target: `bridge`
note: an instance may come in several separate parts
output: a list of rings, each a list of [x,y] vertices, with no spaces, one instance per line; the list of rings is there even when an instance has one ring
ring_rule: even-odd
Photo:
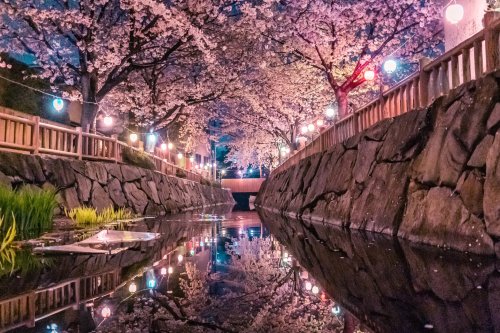
[[[223,188],[228,188],[234,193],[255,193],[259,192],[260,187],[266,178],[240,178],[236,179],[222,179],[221,184]]]

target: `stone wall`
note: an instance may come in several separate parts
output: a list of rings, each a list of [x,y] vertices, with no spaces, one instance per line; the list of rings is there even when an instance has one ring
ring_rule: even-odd
[[[498,84],[499,73],[494,73],[456,88],[446,96],[438,99],[427,109],[413,111],[392,119],[387,119],[341,144],[303,160],[297,165],[275,175],[263,185],[256,201],[258,206],[288,214],[306,221],[318,221],[345,227],[395,235],[419,242],[483,254],[495,254],[495,242],[500,236],[500,90]]]
[[[45,188],[55,188],[58,192],[58,198],[61,208],[72,208],[83,205],[91,206],[100,210],[109,206],[131,208],[135,213],[153,215],[182,211],[195,208],[220,204],[233,204],[234,202],[230,191],[204,185],[191,181],[132,166],[112,163],[106,163],[57,158],[43,158],[39,156],[0,152],[0,183],[16,187],[29,185]]]

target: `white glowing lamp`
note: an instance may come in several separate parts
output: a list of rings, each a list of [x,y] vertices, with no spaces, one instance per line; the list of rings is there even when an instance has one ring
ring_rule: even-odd
[[[163,267],[163,269],[162,267],[160,273],[163,277],[164,276],[167,274],[167,268]]]
[[[160,148],[162,151],[166,151],[167,149],[167,144],[166,143],[162,143],[160,146]]]
[[[190,162],[194,162],[195,159],[194,156],[192,156],[189,158]]]
[[[177,258],[179,263],[182,263],[183,259],[183,255],[179,254]]]
[[[104,306],[101,311],[101,316],[104,318],[109,318],[111,315],[111,310],[108,306]]]
[[[326,117],[331,118],[333,118],[334,117],[336,113],[334,108],[333,107],[329,107],[329,109],[328,107],[325,113]]]
[[[391,59],[388,60],[383,63],[383,68],[386,73],[391,74],[395,72],[397,68],[397,63],[395,60]]]
[[[308,281],[305,283],[305,288],[308,292],[309,291],[312,289],[312,283]]]
[[[308,127],[309,126],[305,125],[301,127],[301,134],[306,134],[308,131]]]
[[[103,118],[103,121],[104,125],[108,127],[112,125],[113,123],[113,118],[111,116],[107,115]]]
[[[319,293],[319,288],[317,286],[313,286],[311,290],[314,295],[315,293],[315,295]]]
[[[183,154],[179,152],[177,155],[177,157],[178,159],[182,159],[183,158]]]
[[[364,72],[364,79],[367,81],[373,81],[375,77],[375,72],[372,70],[368,70]]]
[[[313,132],[315,129],[315,128],[314,124],[309,124],[307,127],[307,128],[309,132]]]
[[[133,143],[135,143],[138,139],[138,135],[135,133],[131,133],[129,137],[130,141]]]
[[[168,274],[172,274],[174,269],[172,268],[174,267],[170,266],[168,268]]]
[[[172,150],[174,146],[173,145],[170,141],[168,144],[168,149],[171,150]]]
[[[129,286],[128,290],[129,290],[130,293],[135,293],[137,290],[137,286],[133,281]]]
[[[318,127],[322,127],[324,124],[324,120],[322,119],[318,119],[316,123],[316,124]]]
[[[152,143],[155,143],[156,141],[156,135],[154,133],[150,133],[148,136],[148,140]]]
[[[446,19],[452,24],[456,24],[462,20],[464,16],[464,9],[462,5],[455,3],[450,5],[446,8],[445,15]]]

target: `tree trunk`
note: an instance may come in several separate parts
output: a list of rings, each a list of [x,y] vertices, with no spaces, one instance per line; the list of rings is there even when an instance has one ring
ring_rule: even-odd
[[[81,84],[81,92],[83,101],[81,121],[81,126],[83,130],[87,132],[91,131],[95,129],[95,119],[97,115],[98,110],[97,97],[96,99],[97,89],[97,76],[91,73],[82,75]]]
[[[349,110],[348,109],[348,93],[342,90],[338,90],[334,92],[336,93],[335,94],[338,107],[338,114],[340,119],[344,118],[347,114]]]
[[[344,317],[344,324],[343,333],[354,333],[356,329],[357,322],[356,318],[349,313],[350,312],[345,312]]]

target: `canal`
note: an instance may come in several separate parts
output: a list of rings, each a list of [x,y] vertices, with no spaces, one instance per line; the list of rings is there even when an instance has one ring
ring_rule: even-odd
[[[28,250],[17,250],[14,255],[2,256],[0,271],[0,330],[17,332],[322,332],[500,332],[500,274],[495,259],[414,244],[378,235],[342,230],[329,226],[301,222],[264,211],[231,211],[231,207],[220,206],[212,209],[150,219],[116,227],[121,230],[160,233],[159,239],[112,247],[110,254],[85,254],[35,255]],[[61,238],[72,238],[62,233]]]

